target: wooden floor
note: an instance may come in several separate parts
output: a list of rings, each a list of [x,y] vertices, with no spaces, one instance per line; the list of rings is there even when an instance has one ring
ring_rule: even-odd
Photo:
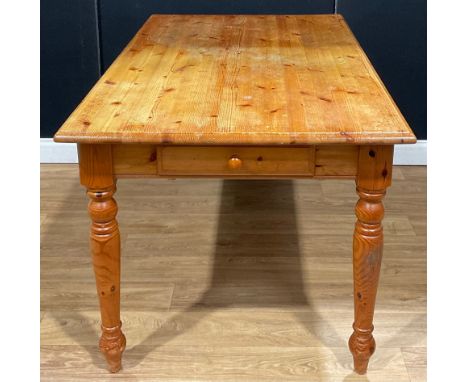
[[[122,240],[122,321],[127,340],[122,372],[109,376],[97,347],[99,328],[99,312],[88,245],[87,198],[79,183],[77,165],[41,165],[41,372],[43,381],[147,380],[158,381],[426,381],[426,167],[395,167],[393,184],[386,199],[385,246],[375,320],[376,350],[366,378],[352,373],[352,358],[347,347],[353,316],[351,245],[356,197],[353,181],[317,180],[280,181],[198,180],[119,180],[117,196]]]

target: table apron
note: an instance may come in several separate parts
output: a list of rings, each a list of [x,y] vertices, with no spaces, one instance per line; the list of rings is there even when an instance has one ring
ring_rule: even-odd
[[[359,145],[326,145],[281,147],[277,146],[167,146],[148,144],[111,144],[113,174],[118,178],[160,177],[165,178],[194,177],[198,178],[209,177],[246,179],[265,178],[354,178],[358,170]]]

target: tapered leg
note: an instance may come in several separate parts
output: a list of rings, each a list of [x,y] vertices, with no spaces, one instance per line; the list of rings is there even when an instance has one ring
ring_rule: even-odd
[[[117,209],[117,204],[113,197],[115,190],[115,182],[112,172],[112,159],[110,145],[80,145],[79,149],[80,159],[80,173],[81,181],[87,188],[87,194],[89,198],[88,210],[91,220],[90,244],[102,321],[101,325],[102,333],[99,343],[100,349],[106,358],[109,370],[114,373],[121,369],[121,358],[127,341],[121,330],[120,311],[120,235],[116,219]]]
[[[90,242],[97,289],[100,304],[102,324],[102,335],[99,342],[100,350],[105,354],[110,372],[117,372],[121,367],[121,357],[125,348],[126,340],[121,330],[120,313],[120,236],[117,222],[115,218],[117,211],[117,204],[113,198],[114,188],[99,190],[88,190],[89,201],[88,210],[92,220]]]
[[[384,214],[384,208],[382,202],[386,188],[390,185],[393,147],[389,146],[374,147],[364,146],[360,149],[359,164],[359,171],[356,181],[359,198],[355,210],[357,219],[355,227],[353,243],[353,264],[355,317],[353,327],[354,331],[349,340],[349,346],[354,358],[354,368],[357,373],[362,374],[366,373],[370,357],[374,353],[376,346],[373,334],[373,319],[383,248],[383,234],[382,221]]]
[[[366,372],[369,360],[375,349],[375,341],[372,334],[373,328],[373,316],[383,248],[383,232],[381,222],[384,210],[381,202],[384,192],[370,193],[358,188],[359,200],[356,206],[356,212],[357,220],[355,228],[353,244],[353,264],[355,311],[354,331],[349,341],[349,345],[354,357],[354,367],[356,372],[362,374]]]

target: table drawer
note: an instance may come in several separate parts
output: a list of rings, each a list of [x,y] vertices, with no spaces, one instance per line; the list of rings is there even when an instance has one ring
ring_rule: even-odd
[[[313,147],[284,148],[280,147],[231,147],[227,146],[219,147],[208,146],[204,147],[168,146],[159,148],[158,159],[159,175],[201,175],[214,176],[218,175],[227,176],[255,175],[260,176],[314,176],[314,155],[315,151]]]

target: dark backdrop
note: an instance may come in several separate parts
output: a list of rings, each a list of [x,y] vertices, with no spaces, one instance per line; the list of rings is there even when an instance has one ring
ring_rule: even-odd
[[[419,139],[426,139],[426,0],[221,0],[41,0],[41,137],[51,137],[77,105],[151,13],[262,13],[269,14],[340,13],[344,16],[398,105]]]

